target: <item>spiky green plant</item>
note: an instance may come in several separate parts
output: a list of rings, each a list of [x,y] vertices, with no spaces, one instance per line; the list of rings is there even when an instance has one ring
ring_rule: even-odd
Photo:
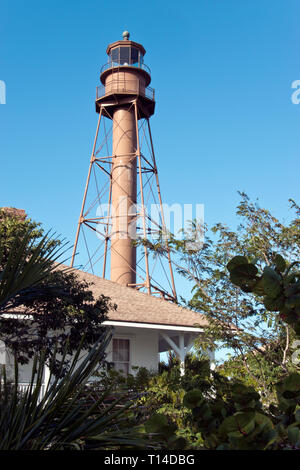
[[[112,404],[106,407],[101,406],[109,394],[109,389],[104,390],[93,404],[89,404],[85,398],[87,394],[86,388],[88,380],[103,360],[106,348],[111,338],[109,331],[104,333],[89,353],[80,361],[80,356],[83,352],[81,346],[77,351],[66,374],[59,378],[51,375],[43,393],[43,378],[45,374],[45,359],[43,355],[34,359],[31,379],[27,390],[20,394],[18,390],[18,366],[16,360],[13,384],[6,379],[5,365],[1,373],[0,404],[0,450],[57,450],[75,447],[81,449],[94,449],[117,448],[122,446],[139,447],[147,447],[147,442],[140,433],[138,428],[134,429],[126,427],[127,417],[127,411],[133,404],[128,403],[118,408],[119,400],[114,400]],[[61,371],[64,367],[64,356],[61,360]]]
[[[34,246],[34,240],[32,240],[32,229],[28,228],[21,239],[16,239],[9,252],[7,260],[5,250],[0,251],[0,313],[13,304],[13,306],[21,305],[24,298],[35,297],[39,295],[45,289],[38,284],[50,274],[57,266],[56,262],[61,255],[66,244],[62,244],[58,239],[53,239],[49,238],[49,233],[42,237],[38,244]]]
[[[91,406],[84,397],[88,380],[98,367],[104,360],[106,348],[111,338],[111,330],[103,327],[95,344],[82,361],[79,356],[83,354],[84,335],[72,361],[67,360],[68,342],[59,364],[61,369],[57,371],[58,353],[50,356],[49,370],[56,370],[55,376],[51,373],[45,390],[43,390],[47,359],[45,350],[34,357],[30,383],[25,392],[20,394],[18,380],[18,361],[15,357],[14,378],[12,383],[7,380],[7,369],[3,366],[0,376],[0,450],[53,450],[73,448],[87,449],[117,448],[121,446],[142,447],[148,446],[138,429],[126,428],[127,412],[132,403],[127,403],[119,409],[117,399],[108,407],[101,406],[109,393],[109,388],[100,393],[96,401]],[[54,262],[61,256],[63,245],[57,240],[51,240],[47,233],[37,245],[32,242],[31,228],[29,228],[21,239],[16,240],[8,253],[0,252],[0,314],[11,311],[30,298],[37,299],[51,289],[51,294],[61,296],[66,295],[59,285],[53,287],[39,284],[58,266]],[[55,367],[51,367],[51,362],[56,363]]]

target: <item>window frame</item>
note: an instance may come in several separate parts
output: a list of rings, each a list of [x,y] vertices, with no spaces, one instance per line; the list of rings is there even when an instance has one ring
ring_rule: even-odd
[[[131,368],[132,348],[132,340],[128,336],[118,335],[114,335],[112,339],[111,355],[113,366],[114,369],[118,372],[120,372],[120,370],[116,368],[116,364],[128,364],[128,370],[127,374],[126,372],[123,374],[127,375],[131,373]],[[114,358],[114,340],[123,340],[128,341],[128,361],[119,361],[121,360],[115,361]]]

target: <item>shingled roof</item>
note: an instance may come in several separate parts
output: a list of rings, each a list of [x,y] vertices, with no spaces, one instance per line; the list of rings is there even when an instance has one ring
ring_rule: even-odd
[[[95,299],[102,294],[110,298],[112,303],[117,304],[117,310],[111,310],[108,314],[108,320],[114,321],[151,324],[190,327],[194,326],[203,327],[209,325],[204,315],[195,312],[179,306],[175,304],[139,291],[133,288],[120,285],[116,283],[76,269],[71,269],[78,276],[79,280],[85,281],[93,284],[88,288],[93,292]]]

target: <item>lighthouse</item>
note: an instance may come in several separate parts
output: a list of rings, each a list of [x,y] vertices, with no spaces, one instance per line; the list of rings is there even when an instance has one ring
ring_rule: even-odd
[[[157,168],[150,125],[150,118],[155,112],[155,92],[150,86],[151,80],[151,71],[144,61],[145,51],[144,46],[131,40],[129,32],[124,30],[123,38],[108,45],[106,52],[108,57],[100,72],[101,85],[97,87],[95,105],[99,117],[77,229],[71,264],[73,266],[78,247],[80,232],[87,226],[103,238],[103,255],[96,269],[103,278],[108,277],[112,281],[125,286],[141,289],[150,294],[158,294],[170,300],[176,300],[176,294],[169,247],[166,243],[162,254],[167,262],[169,292],[160,283],[155,281],[147,241],[153,232],[160,233],[166,230]],[[99,170],[106,175],[108,191],[106,198],[107,210],[105,215],[99,214],[90,215],[87,202],[87,198],[93,176]],[[159,220],[151,221],[151,213],[146,209],[149,198],[146,194],[150,187],[159,209]],[[143,267],[138,273],[138,246],[137,239],[141,241],[143,263]],[[98,183],[95,196],[98,203],[103,203],[102,183]],[[101,125],[104,121],[110,123],[110,131],[105,127],[101,135]],[[89,252],[89,264],[92,268],[97,257],[93,258]],[[88,253],[90,248],[85,238],[85,243]],[[149,152],[147,156],[142,146]]]

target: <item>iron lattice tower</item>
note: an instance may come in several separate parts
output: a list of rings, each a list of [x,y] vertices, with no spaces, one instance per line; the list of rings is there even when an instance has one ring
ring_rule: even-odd
[[[154,114],[155,104],[154,90],[149,85],[151,81],[150,70],[144,63],[145,50],[142,45],[129,40],[129,32],[123,32],[123,39],[107,46],[108,62],[101,68],[100,79],[102,85],[96,88],[96,111],[99,115],[75,240],[71,263],[73,268],[76,255],[81,258],[81,268],[106,278],[110,267],[110,280],[124,285],[143,290],[152,295],[159,295],[169,300],[176,301],[176,293],[169,246],[165,240],[163,250],[159,249],[157,253],[149,250],[149,244],[158,246],[157,237],[167,233],[149,118]],[[86,258],[82,258],[83,250],[79,250],[79,245],[83,246],[87,254]]]

